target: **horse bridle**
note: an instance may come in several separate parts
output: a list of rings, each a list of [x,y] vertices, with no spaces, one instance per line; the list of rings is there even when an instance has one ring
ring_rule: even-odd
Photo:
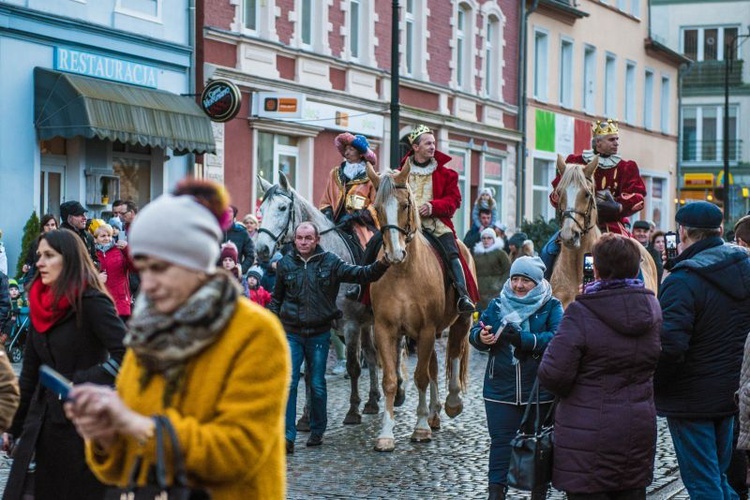
[[[596,225],[596,221],[591,222],[591,213],[596,200],[593,191],[586,190],[589,195],[589,203],[585,212],[581,212],[573,209],[560,210],[559,207],[557,211],[559,225],[562,226],[564,219],[568,218],[572,220],[580,230],[582,235],[586,235]],[[583,217],[583,225],[573,216],[576,215]],[[593,179],[587,178],[587,180],[593,183]]]
[[[413,216],[411,212],[412,210],[412,200],[410,195],[406,197],[408,201],[407,210],[409,214],[406,227],[405,229],[397,225],[391,224],[380,225],[380,231],[382,235],[386,230],[393,229],[405,235],[406,239],[406,243],[408,243],[413,239],[415,232],[414,228],[412,228],[412,224]],[[408,186],[405,184],[395,184],[392,186],[396,189],[403,189],[408,190]]]
[[[274,185],[264,194],[261,204],[265,202],[269,198],[278,194],[287,198],[290,200],[288,207],[289,214],[285,225],[278,235],[263,227],[258,228],[258,233],[264,233],[270,236],[277,248],[280,243],[286,243],[292,239],[285,238],[289,232],[290,228],[295,228],[294,219],[295,219],[294,204],[294,193],[292,192],[288,194],[278,189],[278,186]]]

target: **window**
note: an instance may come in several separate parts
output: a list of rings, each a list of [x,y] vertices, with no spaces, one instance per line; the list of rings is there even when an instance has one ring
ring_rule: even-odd
[[[489,155],[485,155],[484,160],[484,187],[491,187],[495,192],[494,197],[497,204],[497,221],[502,222],[505,218],[504,204],[505,198],[503,190],[503,181],[504,161],[501,157]]]
[[[414,32],[415,28],[414,5],[415,0],[407,0],[405,14],[405,34],[404,61],[406,68],[406,75],[413,75],[414,71]]]
[[[625,122],[631,124],[635,123],[635,107],[636,103],[635,88],[636,68],[635,63],[628,62],[626,66],[625,91]]]
[[[640,18],[640,4],[641,0],[631,0],[631,9],[630,11],[631,15],[637,18]]]
[[[313,0],[300,0],[300,13],[298,18],[300,38],[301,44],[305,46],[312,46],[313,42]]]
[[[459,189],[461,193],[462,200],[467,200],[470,190],[468,187],[468,174],[471,170],[471,151],[464,149],[450,149],[449,155],[453,158],[446,166],[457,172],[459,177],[458,181]],[[458,234],[464,234],[469,228],[470,222],[470,210],[474,203],[462,203],[462,205],[455,213],[453,217],[454,226]]]
[[[567,108],[573,108],[573,43],[568,40],[561,40],[560,67],[560,83],[559,87],[560,105]]]
[[[732,43],[735,38],[738,34],[738,27],[717,27],[695,28],[683,29],[682,38],[682,52],[688,57],[696,61],[707,61],[724,60],[725,56],[725,49],[728,43]]]
[[[624,11],[626,11],[627,7],[627,0],[617,0],[617,5],[619,10]],[[638,1],[640,0],[635,0]]]
[[[617,107],[617,87],[618,83],[616,72],[616,57],[610,53],[606,55],[605,65],[604,100],[604,116],[613,118],[618,116]]]
[[[253,31],[257,31],[258,23],[258,0],[244,0],[243,21],[244,28]]]
[[[456,25],[456,55],[455,78],[456,84],[459,89],[470,92],[474,89],[473,81],[474,59],[474,33],[473,29],[474,23],[474,18],[471,8],[466,4],[459,4],[457,12]]]
[[[234,28],[241,32],[248,32],[250,35],[275,41],[279,41],[275,28],[275,0],[237,0],[230,3],[237,5],[236,18],[240,24]]]
[[[162,6],[162,0],[117,0],[115,7],[115,12],[126,15],[147,20],[161,22]]]
[[[688,106],[683,109],[682,118],[682,160],[692,162],[717,162],[723,160],[723,105],[711,105],[709,106]],[[730,106],[728,120],[729,144],[728,143],[730,161],[737,161],[739,157],[739,138],[737,124],[737,106]]]
[[[487,17],[487,24],[485,38],[485,95],[496,99],[500,99],[500,89],[501,71],[500,64],[502,60],[500,24],[500,20],[494,14]]]
[[[664,218],[666,206],[665,205],[665,196],[667,192],[667,178],[655,177],[647,175],[642,175],[643,180],[648,194],[645,207],[640,214],[640,220],[648,220],[654,223],[656,229],[664,229],[662,223],[667,222]]]
[[[587,45],[584,50],[584,75],[583,98],[583,107],[584,111],[590,114],[595,114],[595,103],[597,83],[596,78],[596,48]]]
[[[670,125],[670,78],[662,75],[661,84],[660,111],[660,122],[661,132],[666,134],[669,133]]]
[[[257,167],[259,176],[272,184],[277,184],[280,178],[279,171],[283,171],[293,187],[297,189],[299,154],[299,138],[265,132],[258,132],[258,160]],[[262,196],[255,200],[259,207]],[[261,194],[261,190],[256,186],[255,193]]]
[[[120,178],[120,198],[124,200],[132,200],[139,207],[145,206],[151,199],[152,153],[152,148],[148,146],[134,145],[115,142],[112,145],[112,158],[114,175]]]
[[[359,59],[360,43],[360,2],[357,0],[351,0],[350,4],[349,21],[350,32],[349,41],[349,46],[350,56],[355,59]]]
[[[654,72],[647,70],[645,73],[644,87],[643,114],[643,126],[649,130],[653,128],[654,100]]]
[[[534,40],[535,44],[534,49],[534,97],[545,102],[548,98],[548,35],[540,31],[536,31]]]
[[[533,204],[532,211],[534,220],[541,217],[546,221],[556,218],[554,208],[549,201],[549,195],[552,181],[555,175],[555,161],[535,158],[533,164],[534,168],[533,175]]]

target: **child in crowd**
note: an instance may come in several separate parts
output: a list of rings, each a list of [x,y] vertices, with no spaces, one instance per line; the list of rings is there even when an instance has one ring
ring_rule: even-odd
[[[220,262],[221,266],[236,278],[242,284],[241,268],[238,261],[238,250],[235,244],[230,241],[221,245]]]
[[[491,223],[493,224],[497,221],[498,215],[496,202],[494,198],[494,190],[491,188],[482,188],[479,192],[479,194],[472,208],[472,224],[477,230],[481,230],[482,227],[480,222],[479,211],[482,209],[491,210]]]
[[[264,288],[260,284],[264,274],[263,269],[256,265],[249,269],[246,275],[247,295],[250,299],[252,301],[264,307],[268,305],[272,299],[271,294]]]

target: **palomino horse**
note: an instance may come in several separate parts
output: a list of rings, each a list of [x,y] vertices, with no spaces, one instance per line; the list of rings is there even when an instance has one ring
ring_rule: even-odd
[[[299,223],[307,221],[314,223],[320,231],[320,244],[322,248],[335,254],[349,264],[354,264],[354,257],[340,233],[334,230],[334,225],[315,207],[297,193],[291,186],[284,174],[280,172],[280,184],[273,185],[258,176],[265,197],[260,207],[263,215],[255,244],[256,251],[260,259],[267,260],[282,245],[293,240],[294,229]],[[344,295],[349,286],[341,286],[336,304],[343,314],[333,327],[344,334],[347,352],[347,371],[351,381],[350,407],[344,421],[345,424],[361,424],[361,416],[359,412],[360,397],[358,383],[361,372],[360,349],[364,352],[369,369],[370,387],[368,400],[364,407],[363,414],[377,414],[379,410],[380,391],[378,385],[378,368],[372,333],[372,315],[370,309],[358,302],[346,299]]]
[[[558,198],[558,217],[561,221],[560,239],[562,243],[560,254],[557,259],[550,280],[554,296],[558,298],[566,308],[579,292],[579,288],[583,278],[583,255],[589,253],[601,234],[597,224],[597,211],[593,176],[598,164],[598,155],[588,165],[566,164],[562,157],[558,155],[557,168],[562,177],[555,191]],[[646,287],[655,292],[657,291],[656,267],[650,255],[642,245],[636,242],[641,254],[641,269]]]
[[[446,293],[444,275],[440,260],[421,231],[420,218],[408,182],[410,165],[409,161],[401,171],[384,174],[381,178],[368,164],[368,176],[378,190],[374,204],[381,225],[385,255],[392,265],[383,277],[370,285],[374,321],[375,341],[381,360],[385,408],[382,427],[375,446],[376,451],[393,451],[395,447],[394,428],[394,404],[397,388],[398,343],[404,333],[416,341],[418,357],[414,378],[419,394],[416,425],[410,440],[417,442],[431,441],[431,431],[440,426],[440,408],[437,377],[438,372],[435,338],[446,328],[450,327],[446,360],[446,375],[449,391],[445,403],[446,414],[451,418],[460,414],[463,408],[460,392],[465,391],[468,380],[468,334],[471,322],[471,315],[459,315],[456,304],[458,298],[452,286]],[[460,250],[474,274],[473,261],[466,247],[460,244]],[[430,385],[430,404],[429,409],[425,395]]]

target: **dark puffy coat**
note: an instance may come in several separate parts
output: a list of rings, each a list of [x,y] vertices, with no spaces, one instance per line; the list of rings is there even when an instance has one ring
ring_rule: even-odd
[[[39,369],[42,364],[47,364],[75,383],[89,382],[112,385],[125,352],[122,342],[125,334],[125,326],[117,314],[111,299],[97,290],[86,290],[83,295],[79,326],[76,314],[71,311],[44,334],[37,333],[32,326],[26,342],[24,361],[19,381],[21,392],[21,402],[9,433],[20,438],[4,495],[3,500],[20,499],[26,470],[34,452],[36,452],[36,499],[102,499],[104,486],[97,481],[86,465],[82,438],[77,433],[72,423],[65,417],[61,400],[39,384]]]
[[[556,489],[572,493],[610,492],[645,487],[652,482],[656,440],[656,415],[653,397],[653,374],[659,358],[661,315],[659,304],[652,292],[642,288],[602,290],[596,293],[578,296],[568,307],[555,336],[546,350],[538,371],[539,383],[560,397],[555,414],[555,441],[553,479],[552,483]]]
[[[732,245],[724,244],[720,237],[695,242],[681,254],[662,285],[659,296],[664,318],[661,335],[662,353],[655,378],[656,404],[659,415],[680,418],[714,418],[732,415],[738,411],[733,397],[738,388],[745,339],[750,329],[750,259],[745,251]]]
[[[60,229],[66,229],[74,232],[82,239],[90,257],[95,266],[99,269],[99,263],[95,247],[95,241],[93,236],[88,231],[84,230],[80,230],[72,226],[66,222],[63,222],[60,227]],[[37,239],[37,246],[39,242]]]
[[[469,339],[471,344],[480,351],[489,351],[489,358],[485,372],[483,394],[484,398],[491,401],[520,404],[526,404],[535,379],[541,356],[555,333],[563,315],[563,309],[559,300],[553,297],[542,306],[529,319],[529,332],[521,332],[521,359],[517,364],[513,365],[513,356],[510,345],[507,341],[500,340],[494,344],[489,346],[481,342],[479,337],[480,327],[478,323],[472,327]],[[497,332],[502,320],[496,300],[492,300],[479,320],[486,325],[492,325],[492,331]],[[554,397],[542,390],[540,394],[540,401],[551,401]]]
[[[367,266],[348,265],[334,254],[323,250],[319,245],[307,261],[301,258],[296,250],[286,255],[278,262],[276,283],[273,295],[273,299],[267,308],[279,316],[286,332],[309,336],[322,333],[331,329],[332,322],[342,315],[335,304],[341,282],[365,284],[378,279],[387,271],[388,266],[379,261]]]
[[[9,292],[9,278],[0,270],[0,331],[4,331],[6,322],[9,321],[11,310],[11,302]]]
[[[238,250],[238,256],[241,266],[243,276],[253,264],[255,257],[254,244],[248,233],[246,228],[242,224],[235,222],[224,234],[223,243],[230,241],[235,244]]]

